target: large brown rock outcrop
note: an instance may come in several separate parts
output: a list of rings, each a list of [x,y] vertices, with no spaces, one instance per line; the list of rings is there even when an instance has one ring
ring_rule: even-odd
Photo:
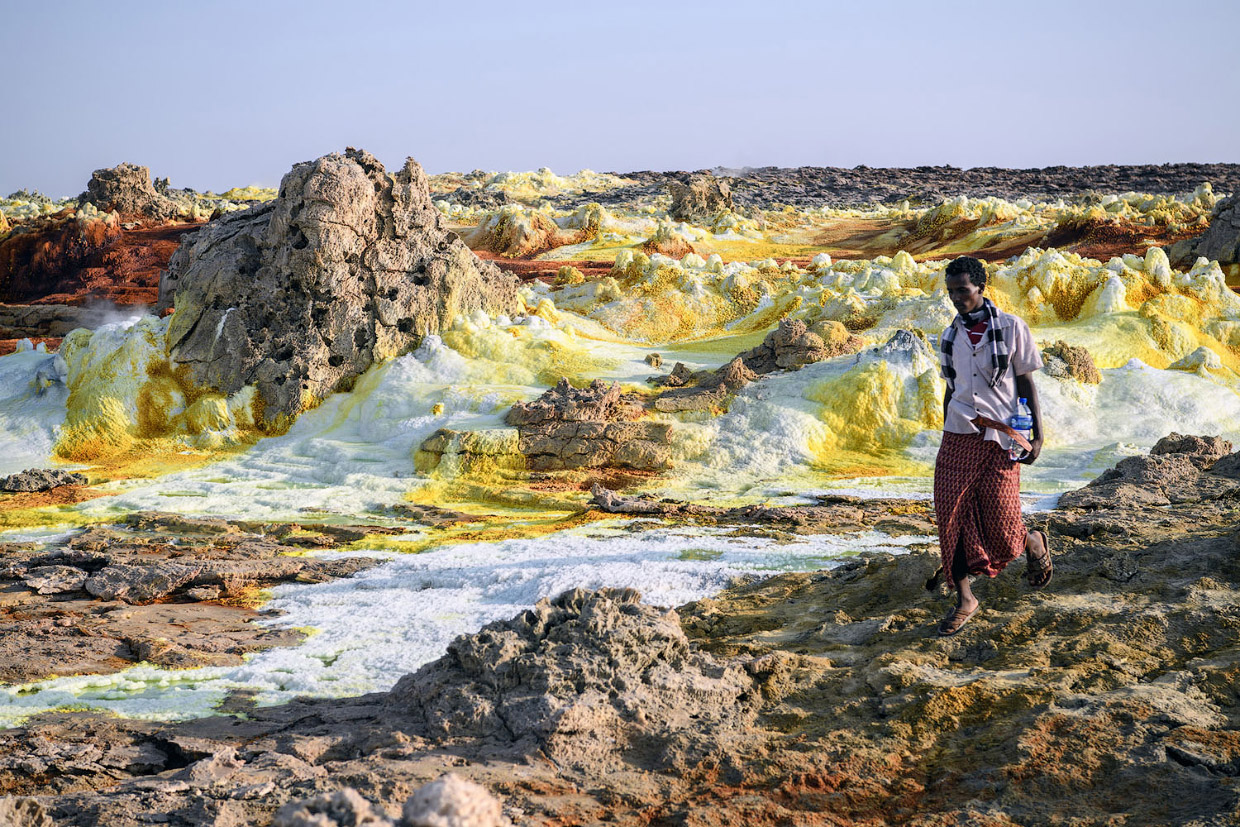
[[[103,212],[114,211],[129,217],[139,216],[161,220],[177,218],[179,211],[178,207],[171,199],[157,191],[152,183],[149,168],[128,163],[123,163],[115,167],[96,170],[87,185],[87,190],[79,196],[79,204],[91,203]]]
[[[666,390],[653,400],[652,407],[661,412],[716,411],[724,407],[729,397],[761,375],[780,370],[794,370],[809,364],[860,350],[864,343],[859,337],[849,334],[841,323],[830,321],[817,322],[812,329],[803,320],[783,320],[758,346],[739,355],[723,366],[713,371],[693,371],[678,361],[669,375],[650,377],[647,381]]]
[[[779,369],[794,370],[808,364],[860,350],[864,341],[848,333],[839,322],[825,322],[815,326],[830,338],[830,343],[801,320],[782,320],[774,331],[767,335],[762,344],[741,355],[744,365],[757,374],[765,374]]]
[[[649,471],[666,469],[670,463],[670,423],[637,420],[643,413],[641,402],[621,394],[619,385],[596,380],[586,389],[574,389],[565,378],[533,402],[515,404],[506,416],[506,422],[518,428],[518,444],[530,470],[541,471],[607,467]]]
[[[411,158],[397,174],[389,176],[374,156],[351,148],[344,155],[334,154],[297,165],[283,178],[276,201],[223,217],[186,241],[174,256],[160,285],[161,307],[176,303],[168,334],[169,353],[197,385],[230,394],[254,384],[261,400],[265,425],[293,416],[335,390],[347,389],[372,363],[409,351],[426,335],[441,331],[460,315],[480,309],[492,314],[517,312],[516,280],[476,257],[442,222],[430,199],[426,174]]]

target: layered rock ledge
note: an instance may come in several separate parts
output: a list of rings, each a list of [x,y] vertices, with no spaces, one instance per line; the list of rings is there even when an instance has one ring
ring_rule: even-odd
[[[36,548],[34,543],[0,543],[0,683],[22,683],[59,674],[109,673],[141,661],[172,668],[239,664],[247,652],[300,642],[301,632],[256,626],[253,607],[258,590],[286,582],[319,582],[352,574],[378,564],[376,559],[364,557],[320,559],[303,554],[308,549],[328,549],[386,529],[375,527],[326,526],[310,532],[293,525],[270,525],[142,512],[130,515],[122,525],[93,527],[49,548]]]

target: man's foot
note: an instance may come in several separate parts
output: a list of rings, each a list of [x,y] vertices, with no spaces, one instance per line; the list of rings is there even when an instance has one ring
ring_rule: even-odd
[[[1032,589],[1040,589],[1047,585],[1051,580],[1053,573],[1053,566],[1046,534],[1040,528],[1028,532],[1026,544],[1027,557],[1026,574],[1027,581]]]
[[[938,636],[952,636],[959,632],[968,621],[977,611],[980,604],[974,600],[971,606],[967,604],[953,608],[938,626]]]

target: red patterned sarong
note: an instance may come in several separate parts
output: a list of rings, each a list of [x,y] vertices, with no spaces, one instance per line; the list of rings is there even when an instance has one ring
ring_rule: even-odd
[[[960,434],[945,431],[935,466],[934,495],[943,570],[950,587],[954,588],[952,573],[955,554],[963,553],[968,573],[994,577],[1024,551],[1027,533],[1021,517],[1019,494],[1020,484],[1020,464],[1011,460],[1007,450],[996,442],[984,440],[982,434]]]

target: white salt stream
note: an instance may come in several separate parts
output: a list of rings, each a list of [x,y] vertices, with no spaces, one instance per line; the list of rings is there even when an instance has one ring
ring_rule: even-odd
[[[725,529],[651,527],[637,533],[627,530],[631,520],[613,520],[568,530],[542,538],[451,546],[415,555],[388,554],[391,561],[352,577],[324,584],[277,586],[267,608],[283,613],[260,623],[313,630],[301,645],[259,652],[238,667],[171,670],[141,665],[112,675],[57,678],[19,686],[0,687],[0,725],[16,725],[31,714],[55,708],[96,709],[131,717],[169,719],[209,715],[232,689],[256,690],[259,704],[279,703],[300,695],[340,697],[387,689],[405,674],[442,655],[454,636],[475,631],[490,621],[511,617],[540,600],[573,588],[630,587],[639,590],[647,603],[670,607],[713,594],[737,577],[826,568],[862,551],[905,552],[910,546],[933,541],[923,536],[892,537],[877,533],[805,537],[791,542],[732,535]]]

